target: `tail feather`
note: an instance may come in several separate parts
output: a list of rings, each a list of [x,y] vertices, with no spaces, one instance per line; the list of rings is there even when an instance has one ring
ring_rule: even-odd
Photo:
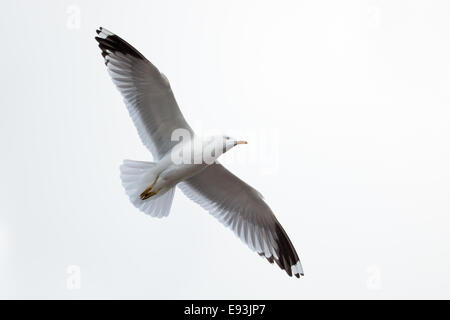
[[[120,167],[120,175],[124,189],[130,200],[134,206],[148,215],[161,218],[169,215],[171,206],[173,199],[175,188],[170,189],[164,193],[160,193],[145,200],[141,200],[140,195],[154,180],[156,176],[152,174],[152,168],[154,168],[156,164],[152,162],[137,161],[131,160],[124,160],[123,164]]]

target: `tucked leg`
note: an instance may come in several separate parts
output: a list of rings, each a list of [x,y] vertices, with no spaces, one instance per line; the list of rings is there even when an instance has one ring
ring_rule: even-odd
[[[143,200],[144,200],[152,196],[153,195],[154,195],[159,191],[153,192],[152,189],[156,183],[159,177],[159,174],[155,179],[153,183],[146,189],[140,194],[140,198]]]
[[[143,200],[145,200],[151,197],[152,196],[156,195],[159,191],[160,190],[154,190],[156,191],[151,191],[145,194],[141,194],[140,198]]]

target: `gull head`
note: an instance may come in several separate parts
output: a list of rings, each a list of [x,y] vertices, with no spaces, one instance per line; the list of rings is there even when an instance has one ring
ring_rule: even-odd
[[[216,143],[222,148],[222,152],[224,153],[228,151],[232,148],[240,144],[247,144],[247,141],[242,140],[238,140],[234,138],[227,135],[222,135],[217,137],[216,138]]]
[[[227,135],[218,135],[209,137],[205,140],[203,144],[204,148],[204,152],[206,149],[206,153],[216,159],[221,155],[236,146],[242,144],[247,144],[246,141],[236,139]]]

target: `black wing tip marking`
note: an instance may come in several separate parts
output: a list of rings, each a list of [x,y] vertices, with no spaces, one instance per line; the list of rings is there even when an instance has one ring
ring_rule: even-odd
[[[299,265],[300,261],[295,249],[292,244],[286,233],[280,224],[277,221],[275,229],[277,238],[276,241],[278,249],[276,251],[278,258],[277,260],[274,256],[266,257],[269,263],[273,264],[274,262],[291,277],[295,274],[295,277],[299,278],[304,275],[303,270],[300,268],[299,272],[292,272],[292,267]],[[259,255],[265,257],[264,253],[259,253]]]
[[[96,30],[97,35],[94,39],[99,43],[99,47],[102,51],[102,55],[105,59],[105,64],[109,63],[107,57],[112,53],[119,52],[125,55],[130,55],[141,60],[145,60],[145,57],[137,50],[127,42],[118,36],[107,30],[101,27]]]

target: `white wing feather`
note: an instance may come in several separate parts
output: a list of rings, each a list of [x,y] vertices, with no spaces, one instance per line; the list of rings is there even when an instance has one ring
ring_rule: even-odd
[[[234,175],[218,163],[212,165],[193,177],[178,184],[181,190],[192,200],[208,211],[222,223],[233,230],[236,235],[253,250],[268,259],[271,263],[275,262],[292,277],[293,273],[297,278],[304,273],[296,251],[284,230],[262,197],[260,193]]]
[[[185,120],[178,106],[167,78],[150,62],[134,48],[121,38],[104,28],[99,28],[96,39],[99,43],[107,67],[113,81],[122,95],[130,115],[136,127],[143,144],[151,151],[155,159],[159,159],[167,153],[177,142],[171,140],[172,133],[175,129],[182,128],[188,130],[192,137],[193,131]]]

